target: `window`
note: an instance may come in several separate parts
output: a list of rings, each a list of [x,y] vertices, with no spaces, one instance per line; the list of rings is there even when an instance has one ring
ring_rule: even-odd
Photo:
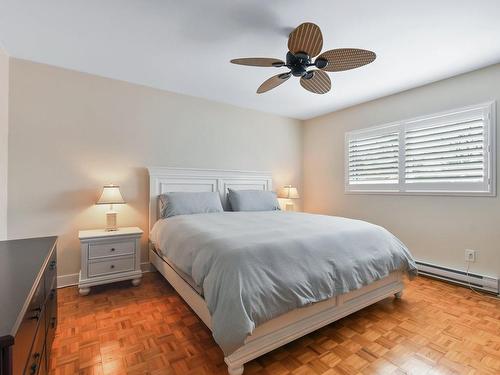
[[[495,143],[495,102],[447,112],[346,133],[345,160],[345,178],[346,192],[368,192],[414,194],[438,194],[495,195]]]

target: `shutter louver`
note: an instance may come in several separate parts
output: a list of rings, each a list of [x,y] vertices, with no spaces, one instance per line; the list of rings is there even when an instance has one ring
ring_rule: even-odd
[[[405,180],[406,184],[431,183],[446,183],[479,182],[483,181],[485,175],[484,156],[485,148],[484,121],[481,117],[473,120],[416,128],[405,131],[405,162],[404,166]]]
[[[399,134],[395,132],[369,137],[364,137],[350,140],[348,144],[348,174],[349,184],[357,185],[364,184],[397,184],[399,181],[399,170],[398,166],[399,150]]]

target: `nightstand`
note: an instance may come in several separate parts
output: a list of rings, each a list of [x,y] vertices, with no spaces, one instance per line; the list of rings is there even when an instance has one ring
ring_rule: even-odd
[[[90,291],[90,287],[113,282],[127,280],[132,280],[132,284],[136,286],[140,284],[142,273],[140,266],[140,239],[143,233],[141,229],[137,227],[124,227],[114,231],[106,231],[102,229],[96,230],[87,230],[79,231],[79,236],[81,247],[81,269],[79,277],[79,293],[86,296]]]

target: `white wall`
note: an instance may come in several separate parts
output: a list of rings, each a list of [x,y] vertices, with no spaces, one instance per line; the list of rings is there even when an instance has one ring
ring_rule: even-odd
[[[464,268],[464,249],[469,248],[479,251],[477,262],[472,265],[471,271],[493,276],[500,276],[500,197],[405,196],[389,195],[344,195],[344,135],[347,131],[437,112],[492,100],[500,101],[500,64],[356,106],[306,121],[304,128],[304,155],[303,159],[304,179],[304,196],[305,209],[309,211],[364,219],[386,227],[407,244],[416,258],[420,260],[460,269]],[[496,122],[500,127],[500,118]],[[500,139],[500,130],[497,135]]]
[[[8,236],[12,238],[52,234],[60,235],[59,254],[59,273],[63,275],[77,273],[80,267],[77,230],[104,227],[106,208],[94,204],[104,183],[119,183],[127,205],[115,206],[119,212],[119,225],[126,226],[138,225],[146,232],[148,223],[148,204],[149,184],[146,166],[169,166],[272,171],[277,186],[287,183],[299,184],[301,180],[302,126],[300,121],[162,91],[118,81],[17,59],[11,59],[10,74],[9,175]],[[143,239],[142,261],[147,261],[147,235]]]
[[[8,168],[8,120],[9,76],[9,56],[0,48],[0,240],[3,240],[7,238],[7,190]]]

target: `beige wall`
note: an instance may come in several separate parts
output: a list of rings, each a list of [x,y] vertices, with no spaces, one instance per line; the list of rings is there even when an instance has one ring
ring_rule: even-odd
[[[146,231],[147,221],[149,184],[146,166],[171,166],[272,171],[277,185],[288,183],[298,184],[301,180],[302,127],[299,121],[99,77],[17,59],[11,59],[9,151],[9,182],[8,231],[9,238],[53,234],[60,234],[59,257],[59,275],[78,273],[80,266],[77,230],[104,227],[106,208],[94,205],[103,184],[112,182],[120,185],[127,205],[116,207],[119,212],[119,224],[123,226],[137,225]],[[147,261],[146,239],[144,235],[142,260]]]
[[[389,195],[344,195],[344,135],[346,131],[437,112],[492,100],[500,101],[500,64],[487,68],[387,97],[306,121],[304,128],[304,156],[303,160],[305,209],[309,211],[364,219],[386,227],[406,243],[417,259],[460,269],[464,268],[464,249],[469,248],[479,251],[477,262],[472,265],[471,271],[493,276],[500,276],[500,197],[405,196]]]
[[[500,65],[491,67],[357,106],[307,121],[304,126],[298,121],[95,76],[17,59],[10,59],[10,87],[1,84],[6,58],[0,55],[0,96],[9,89],[8,238],[54,234],[60,235],[60,275],[73,274],[79,271],[78,229],[104,227],[106,207],[94,206],[102,184],[112,182],[120,184],[128,205],[118,207],[120,225],[137,225],[147,230],[147,211],[148,179],[145,167],[149,165],[231,169],[268,170],[273,172],[276,186],[288,183],[300,185],[304,169],[302,194],[307,211],[362,218],[384,226],[404,240],[418,259],[463,269],[464,248],[479,250],[478,260],[471,271],[500,276],[500,198],[366,195],[344,195],[344,170],[343,143],[345,131],[473,104],[493,99],[500,100]],[[144,236],[142,260],[147,261],[146,240]],[[0,163],[6,160],[5,146],[0,151]],[[7,134],[5,125],[0,134]]]
[[[0,240],[6,239],[7,235],[7,194],[8,162],[8,108],[9,86],[9,56],[0,48]]]

